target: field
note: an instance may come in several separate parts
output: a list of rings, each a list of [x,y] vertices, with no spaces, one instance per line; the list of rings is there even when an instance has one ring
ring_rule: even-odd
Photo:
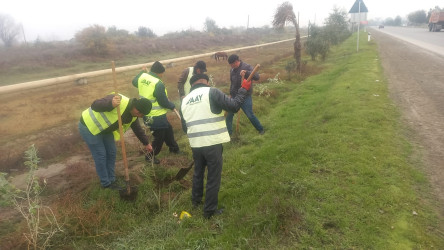
[[[32,143],[36,144],[43,159],[41,168],[58,163],[66,167],[60,174],[48,179],[46,196],[64,230],[51,241],[54,249],[83,249],[88,248],[123,249],[308,249],[440,249],[444,247],[442,228],[426,178],[420,170],[421,159],[416,158],[399,118],[399,112],[388,97],[387,82],[383,75],[374,43],[362,44],[359,56],[354,52],[356,37],[352,37],[343,44],[333,49],[325,62],[306,61],[304,68],[305,75],[287,79],[285,68],[293,53],[291,43],[239,52],[240,58],[251,64],[261,64],[261,81],[255,85],[254,110],[267,131],[263,136],[257,134],[244,116],[240,115],[240,129],[233,141],[224,146],[224,167],[219,198],[220,206],[225,207],[225,213],[208,221],[202,218],[201,211],[191,210],[190,197],[191,174],[179,182],[169,182],[179,168],[191,160],[188,143],[173,113],[169,116],[184,154],[173,157],[164,150],[159,157],[162,161],[159,167],[145,163],[132,136],[128,133],[131,179],[139,188],[139,197],[135,203],[122,202],[116,192],[100,189],[86,147],[79,138],[76,127],[80,112],[93,100],[113,90],[111,76],[92,80],[86,85],[78,86],[73,83],[6,96],[7,108],[0,126],[3,130],[1,154],[10,156],[1,160],[17,170],[3,169],[14,174],[22,171],[20,154]],[[18,248],[26,246],[21,234],[26,229],[18,218],[2,221],[1,236],[2,248]],[[227,92],[229,65],[225,62],[216,62],[204,58],[216,86]],[[194,62],[186,62],[168,69],[165,78],[170,98],[178,104],[178,98],[175,83],[182,70]],[[135,97],[138,93],[130,84],[136,71],[119,75],[119,90]],[[191,218],[180,220],[172,215],[186,210],[192,214]],[[14,214],[11,209],[2,208],[2,214]]]
[[[35,143],[39,149],[43,159],[49,159],[67,152],[72,152],[74,146],[78,144],[77,125],[81,112],[90,105],[93,100],[106,95],[114,90],[112,79],[111,75],[87,79],[89,84],[79,85],[74,82],[36,89],[1,96],[5,104],[0,113],[5,118],[0,120],[0,144],[0,171],[9,172],[11,168],[15,170],[22,170],[22,155],[28,145]],[[273,77],[278,72],[270,67],[275,60],[291,55],[291,42],[282,45],[283,47],[258,48],[238,52],[239,56],[248,62],[263,65],[262,76],[262,81],[266,81],[268,77]],[[182,61],[178,63],[174,63],[174,67],[167,69],[163,79],[166,84],[170,99],[178,105],[177,81],[181,73],[185,68],[193,65],[196,61]],[[229,64],[225,61],[218,62],[210,58],[200,58],[207,62],[208,74],[212,74],[213,82],[219,88],[229,88]],[[131,85],[131,80],[139,71],[128,71],[117,75],[118,91],[129,96],[137,96],[137,89]],[[120,66],[117,60],[116,67]],[[176,122],[173,117],[171,122]],[[169,58],[174,56],[169,54]]]

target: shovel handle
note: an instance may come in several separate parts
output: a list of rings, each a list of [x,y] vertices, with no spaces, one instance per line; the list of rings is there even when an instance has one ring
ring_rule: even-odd
[[[260,65],[261,64],[257,64],[254,68],[253,71],[252,71],[247,79],[247,82],[251,80],[251,79],[257,71],[259,69]],[[242,82],[241,83],[242,85]]]
[[[115,108],[117,108],[117,112],[119,129],[120,137],[122,152],[122,156],[125,169],[125,180],[128,184],[129,180],[128,165],[127,161],[125,145],[124,141],[123,130],[121,115],[120,105],[119,105]],[[116,74],[115,69],[115,65],[114,61],[111,61],[113,78],[115,93],[116,97],[118,95],[117,86]],[[129,189],[129,185],[127,185],[127,189]]]
[[[178,109],[174,109],[175,114],[176,114],[179,119],[180,121],[181,119],[181,117],[178,111],[176,110]]]
[[[239,110],[236,116],[236,132],[238,136],[239,134],[239,128],[240,114],[240,110]],[[241,78],[241,84],[243,84],[244,80],[244,75],[242,75]],[[249,75],[252,76],[252,74]]]

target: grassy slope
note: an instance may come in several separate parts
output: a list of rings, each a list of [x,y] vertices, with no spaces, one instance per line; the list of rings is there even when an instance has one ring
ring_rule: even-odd
[[[137,209],[131,205],[117,206],[115,211],[121,214],[115,218],[127,218],[128,227],[110,244],[111,248],[195,249],[210,248],[231,249],[236,248],[289,249],[300,248],[381,249],[444,248],[444,238],[440,235],[437,214],[430,200],[425,198],[429,192],[427,179],[413,163],[410,156],[413,149],[403,134],[398,112],[388,96],[387,83],[383,76],[375,44],[360,43],[360,52],[356,53],[356,37],[352,37],[342,45],[334,49],[325,63],[326,70],[321,74],[307,79],[301,84],[290,82],[277,86],[269,86],[275,93],[274,98],[254,97],[255,112],[268,131],[264,136],[258,135],[243,115],[241,122],[241,135],[239,140],[225,145],[223,178],[219,198],[220,206],[225,207],[225,213],[208,221],[203,219],[200,211],[193,211],[189,200],[190,190],[185,191],[179,199],[170,199],[167,207],[157,214],[151,208]],[[153,199],[153,184],[149,182],[140,187],[142,200]],[[178,223],[172,212],[188,211],[194,216]],[[76,242],[77,246],[90,243]],[[187,138],[180,138],[182,144]],[[137,214],[136,219],[130,214]]]

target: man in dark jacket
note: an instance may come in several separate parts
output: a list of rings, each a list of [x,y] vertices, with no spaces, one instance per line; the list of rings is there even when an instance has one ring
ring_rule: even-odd
[[[208,76],[204,74],[196,74],[189,80],[192,85],[190,93],[182,100],[181,110],[183,118],[186,123],[186,132],[189,140],[193,155],[195,169],[194,170],[192,192],[191,200],[194,207],[198,206],[202,203],[205,167],[208,168],[206,187],[205,204],[203,210],[203,216],[208,219],[214,215],[222,213],[222,209],[218,209],[218,194],[220,187],[222,167],[223,163],[222,154],[223,150],[222,143],[229,142],[230,138],[225,124],[223,110],[231,112],[237,112],[243,103],[248,91],[251,86],[251,81],[242,83],[242,88],[238,89],[237,94],[235,98],[230,98],[218,89],[209,86],[208,80]]]
[[[140,96],[149,100],[152,104],[152,110],[148,115],[144,117],[144,120],[152,132],[154,138],[152,142],[153,150],[153,158],[149,153],[146,157],[146,161],[152,161],[156,164],[161,163],[155,156],[159,154],[164,143],[169,147],[169,151],[173,153],[179,153],[179,147],[174,138],[174,133],[171,125],[168,120],[166,115],[169,109],[177,112],[175,109],[175,104],[169,101],[166,88],[161,79],[165,70],[164,66],[157,60],[151,67],[150,72],[142,71],[133,79],[132,84],[138,88],[139,94]]]
[[[233,54],[229,56],[228,61],[231,67],[230,74],[230,82],[231,80],[230,94],[233,99],[237,94],[238,89],[241,87],[241,74],[245,74],[245,79],[248,78],[253,70],[252,66],[240,60],[237,54]],[[245,101],[242,105],[241,108],[244,112],[252,124],[261,135],[264,134],[265,130],[253,112],[252,93],[252,87],[248,92]],[[228,112],[226,119],[226,123],[230,136],[232,133],[232,125],[233,121],[234,113]],[[251,80],[259,80],[259,74],[255,73]]]
[[[117,95],[112,94],[100,99],[95,100],[89,108],[82,112],[79,124],[79,130],[80,134],[88,146],[95,162],[96,171],[101,183],[102,187],[117,189],[119,188],[115,181],[115,170],[116,148],[115,141],[120,139],[118,116],[116,107],[120,105],[121,119],[124,130],[131,128],[139,140],[145,145],[148,152],[152,151],[152,147],[149,143],[149,140],[144,130],[141,126],[137,118],[148,114],[151,110],[151,103],[145,99],[128,98],[122,95]]]

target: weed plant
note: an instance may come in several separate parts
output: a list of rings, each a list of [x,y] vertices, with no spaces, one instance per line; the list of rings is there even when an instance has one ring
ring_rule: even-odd
[[[39,178],[35,175],[40,165],[38,165],[40,160],[37,154],[37,150],[34,145],[31,145],[25,153],[25,164],[29,170],[26,182],[26,187],[23,191],[12,186],[5,178],[5,174],[0,172],[0,193],[3,201],[0,204],[5,205],[13,205],[16,210],[20,213],[24,220],[26,229],[24,230],[23,235],[27,243],[28,249],[45,249],[51,246],[51,239],[58,233],[63,231],[50,207],[44,204],[42,194],[46,185],[46,180],[43,180],[43,185],[39,182]]]

